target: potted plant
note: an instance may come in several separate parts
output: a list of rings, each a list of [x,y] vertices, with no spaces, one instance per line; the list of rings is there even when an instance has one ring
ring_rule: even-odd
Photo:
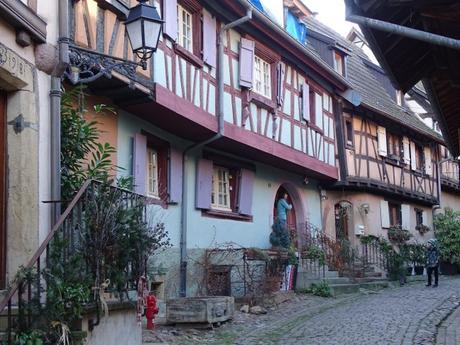
[[[304,258],[314,261],[318,261],[318,263],[322,266],[326,264],[326,255],[323,249],[318,246],[314,245],[307,247],[304,254]]]
[[[411,260],[413,263],[416,276],[417,275],[422,275],[424,270],[425,265],[426,253],[425,255],[426,250],[424,245],[417,243],[411,245]]]
[[[435,236],[438,242],[438,246],[441,256],[441,270],[443,274],[457,274],[460,263],[460,212],[454,211],[450,208],[446,208],[443,213],[437,215],[434,220],[435,232]]]

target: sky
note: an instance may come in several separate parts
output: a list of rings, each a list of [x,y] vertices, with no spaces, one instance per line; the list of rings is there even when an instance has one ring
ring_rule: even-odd
[[[339,33],[345,37],[348,33],[354,24],[345,21],[345,7],[344,0],[302,0],[309,9],[314,12],[319,12],[316,18]]]

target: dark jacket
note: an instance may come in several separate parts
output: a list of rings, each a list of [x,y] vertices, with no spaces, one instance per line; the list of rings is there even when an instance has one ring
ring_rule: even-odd
[[[439,262],[439,253],[437,248],[435,247],[437,246],[432,246],[432,247],[427,249],[426,258],[426,266],[429,267],[434,267],[438,266]]]

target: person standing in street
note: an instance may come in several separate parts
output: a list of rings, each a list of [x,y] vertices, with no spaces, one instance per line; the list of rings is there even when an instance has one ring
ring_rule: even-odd
[[[426,266],[428,278],[427,287],[432,286],[434,288],[438,286],[439,264],[439,252],[436,243],[436,239],[431,239],[427,242],[426,257]],[[434,272],[434,285],[432,285],[432,275]]]

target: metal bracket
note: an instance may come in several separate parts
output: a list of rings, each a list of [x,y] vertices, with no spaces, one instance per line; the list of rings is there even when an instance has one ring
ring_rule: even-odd
[[[9,125],[13,126],[13,131],[17,134],[21,133],[25,128],[30,128],[36,130],[38,130],[37,125],[33,123],[25,121],[23,115],[19,114],[16,118],[8,122],[8,126]]]
[[[103,76],[111,79],[111,72],[115,71],[127,77],[132,80],[137,80],[136,68],[140,66],[146,71],[147,65],[146,61],[143,60],[139,62],[130,61],[118,58],[105,54],[70,45],[69,48],[70,65],[65,72],[65,75],[72,84],[83,83],[89,83]]]

